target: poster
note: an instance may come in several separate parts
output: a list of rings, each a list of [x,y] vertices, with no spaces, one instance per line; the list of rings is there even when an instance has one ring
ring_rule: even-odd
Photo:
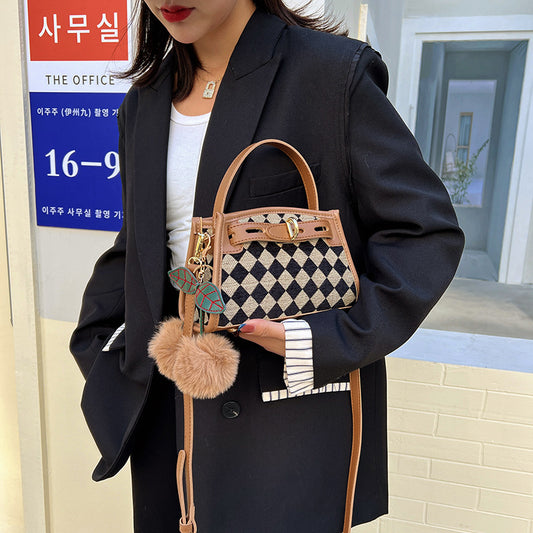
[[[115,75],[128,67],[131,47],[128,29],[129,0],[26,0],[26,35],[28,55],[28,72],[35,180],[37,225],[84,229],[118,231],[122,224],[121,186],[119,171],[117,113],[129,85]]]
[[[33,136],[33,146],[38,225],[119,231],[122,224],[122,211],[116,124],[118,111],[123,95],[119,93],[112,94],[100,93],[35,93],[30,94],[32,129],[39,134]]]

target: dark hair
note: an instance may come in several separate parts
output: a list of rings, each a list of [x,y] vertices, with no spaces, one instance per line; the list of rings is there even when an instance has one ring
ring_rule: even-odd
[[[143,0],[137,0],[134,10],[134,17],[137,23],[137,32],[135,54],[131,67],[125,72],[118,74],[118,78],[131,79],[134,85],[141,87],[146,86],[153,82],[164,58],[170,49],[173,48],[177,58],[176,62],[177,84],[174,95],[178,102],[188,96],[192,89],[196,70],[202,66],[195,52],[193,45],[180,43],[174,40],[163,25],[152,13]],[[282,0],[253,0],[257,9],[277,16],[287,24],[294,25],[337,34],[346,34],[339,24],[333,22],[328,18],[303,14],[308,5],[292,10],[286,7]]]

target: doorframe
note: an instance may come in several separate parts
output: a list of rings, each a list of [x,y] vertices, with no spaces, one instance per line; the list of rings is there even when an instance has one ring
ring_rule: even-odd
[[[529,233],[533,220],[532,216],[533,196],[533,150],[526,150],[526,146],[533,146],[533,30],[533,15],[511,15],[499,17],[433,17],[407,18],[403,19],[396,96],[396,108],[410,129],[414,134],[416,121],[419,82],[423,41],[469,41],[492,40],[517,40],[528,41],[513,160],[511,171],[498,280],[500,283],[519,284],[524,280]]]

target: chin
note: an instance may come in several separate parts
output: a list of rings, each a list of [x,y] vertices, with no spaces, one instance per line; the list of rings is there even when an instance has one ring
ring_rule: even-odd
[[[173,39],[183,44],[193,44],[202,38],[207,33],[202,28],[198,27],[198,23],[195,23],[187,21],[175,23],[168,22],[163,17],[158,17],[158,18]]]
[[[198,41],[201,37],[202,36],[195,35],[188,32],[175,32],[169,31],[169,32],[173,39],[182,44],[193,44]]]

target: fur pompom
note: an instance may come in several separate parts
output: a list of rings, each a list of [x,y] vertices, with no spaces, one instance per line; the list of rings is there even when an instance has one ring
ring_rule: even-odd
[[[239,353],[225,336],[214,333],[210,333],[200,336],[182,336],[176,351],[173,374],[173,378],[179,390],[197,399],[211,399],[221,394],[231,387],[235,380],[237,375],[239,360]]]
[[[183,335],[183,322],[178,318],[170,318],[160,323],[157,331],[148,344],[148,354],[156,363],[161,374],[172,380],[174,379],[174,364],[176,357],[178,344]]]

